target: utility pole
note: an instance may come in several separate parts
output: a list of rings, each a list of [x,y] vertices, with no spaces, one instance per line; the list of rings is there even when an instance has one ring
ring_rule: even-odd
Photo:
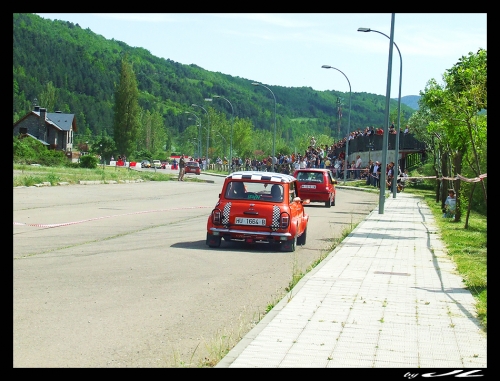
[[[342,115],[341,98],[339,97],[337,97],[337,107],[338,125],[338,136],[341,136],[341,123]]]

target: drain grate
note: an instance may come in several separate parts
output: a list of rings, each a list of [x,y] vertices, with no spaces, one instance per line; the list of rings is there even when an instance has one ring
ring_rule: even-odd
[[[406,273],[390,272],[380,271],[376,271],[373,273],[377,274],[390,275],[398,275],[405,276],[409,276],[412,274]]]

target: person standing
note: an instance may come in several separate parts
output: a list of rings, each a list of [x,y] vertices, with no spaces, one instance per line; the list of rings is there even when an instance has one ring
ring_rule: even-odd
[[[372,160],[369,160],[369,163],[367,176],[366,181],[366,185],[371,185],[372,183],[373,170],[374,168],[375,162],[374,164]]]
[[[453,189],[449,189],[448,194],[449,194],[445,202],[443,210],[443,218],[455,218],[456,202],[455,192]]]
[[[393,186],[395,185],[394,178],[394,162],[390,162],[387,166],[386,175],[386,185],[388,190],[392,192],[393,192]]]
[[[372,186],[377,187],[377,180],[378,176],[377,173],[380,165],[379,161],[376,161],[371,172],[371,185],[374,185]]]
[[[362,160],[360,156],[361,155],[357,155],[356,161],[355,164],[355,168],[354,177],[355,179],[359,179],[361,178]]]
[[[184,156],[182,153],[181,156],[179,160],[179,170],[178,181],[184,181],[185,167],[185,161]]]

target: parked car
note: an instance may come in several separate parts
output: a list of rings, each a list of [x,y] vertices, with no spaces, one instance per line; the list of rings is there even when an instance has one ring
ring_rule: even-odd
[[[161,167],[159,168],[164,169],[170,169],[171,167],[171,165],[167,162],[163,161],[165,162],[161,162]]]
[[[153,160],[153,162],[152,166],[158,169],[162,168],[161,167],[161,161],[159,160]]]
[[[142,160],[141,163],[141,168],[151,168],[151,162],[150,164],[149,160]]]
[[[185,167],[185,174],[192,173],[199,175],[201,174],[201,169],[199,163],[195,161],[187,161]]]
[[[306,198],[313,202],[320,202],[325,203],[325,207],[329,208],[335,205],[336,190],[335,186],[337,182],[330,169],[312,168],[306,168],[304,169],[299,169],[295,170],[293,176],[298,180],[298,196],[304,199]]]
[[[282,251],[295,251],[297,245],[305,245],[309,216],[304,209],[304,205],[308,204],[309,200],[300,198],[297,193],[298,187],[297,180],[292,176],[285,174],[269,172],[247,171],[238,171],[226,176],[219,198],[207,221],[206,245],[215,249],[221,245],[221,240],[246,242],[250,244],[261,243],[271,244]]]

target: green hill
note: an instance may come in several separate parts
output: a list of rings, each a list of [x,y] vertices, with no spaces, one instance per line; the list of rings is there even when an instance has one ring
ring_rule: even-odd
[[[269,130],[273,122],[272,98],[268,92],[251,85],[250,80],[221,73],[208,71],[196,65],[185,65],[155,56],[145,49],[138,47],[131,47],[120,41],[106,39],[102,36],[71,22],[44,19],[37,15],[26,13],[15,13],[13,17],[13,120],[17,120],[33,109],[33,104],[38,103],[52,112],[59,110],[65,113],[74,113],[77,119],[79,132],[89,131],[95,136],[105,134],[112,135],[114,92],[119,79],[121,60],[126,55],[131,62],[137,78],[140,94],[140,106],[145,110],[157,110],[162,114],[167,134],[175,141],[192,122],[182,115],[186,111],[192,111],[191,104],[206,104],[204,99],[215,94],[228,98],[234,107],[234,117],[249,120],[256,130]],[[337,91],[316,91],[309,87],[291,88],[266,84],[273,92],[276,98],[276,121],[279,138],[292,147],[299,134],[319,135],[323,134],[331,137],[332,141],[347,135],[347,124],[349,93]],[[385,119],[385,96],[366,93],[352,93],[351,130],[363,129],[367,126],[382,126]],[[227,102],[215,101],[208,106],[230,115],[232,110]],[[415,110],[402,102],[402,121],[408,119]],[[397,100],[391,100],[391,119],[395,118],[397,110]],[[342,119],[338,117],[338,103],[342,109]],[[53,85],[53,91],[48,90],[48,84]]]

